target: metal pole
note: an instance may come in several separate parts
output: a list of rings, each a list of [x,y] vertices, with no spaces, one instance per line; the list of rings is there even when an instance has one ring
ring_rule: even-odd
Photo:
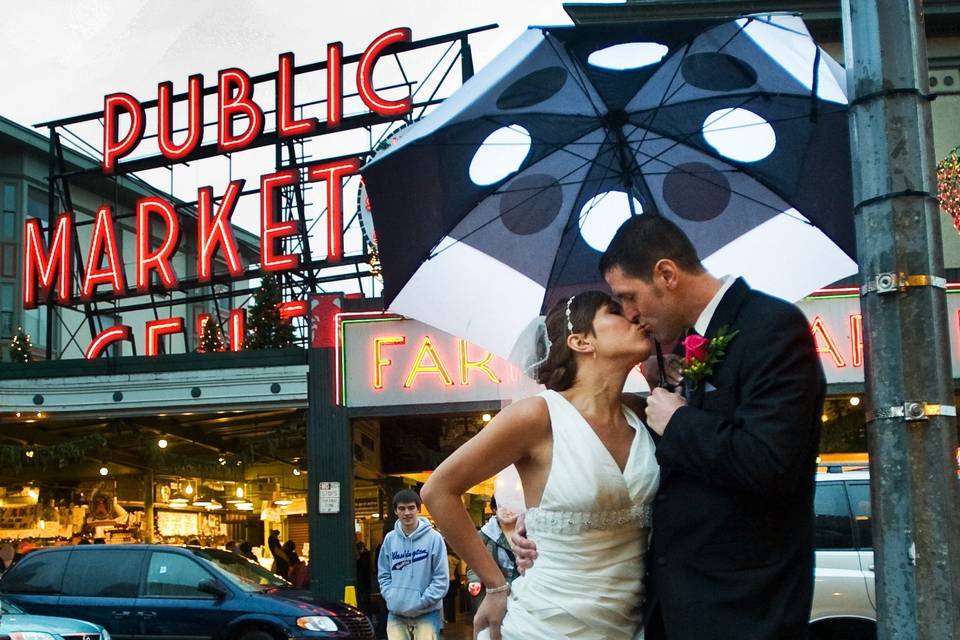
[[[960,503],[955,456],[957,438],[947,319],[945,283],[935,177],[922,6],[918,0],[843,0],[844,45],[850,98],[851,151],[859,260],[863,283],[861,298],[865,344],[865,372],[878,616],[879,640],[952,639],[960,637]]]
[[[144,507],[143,528],[142,532],[143,536],[143,542],[149,544],[154,543],[154,524],[155,512],[154,503],[155,481],[154,469],[150,468],[145,470],[143,475]]]
[[[344,600],[346,585],[356,586],[356,566],[354,552],[355,529],[353,491],[353,467],[351,427],[344,408],[334,402],[335,366],[334,348],[318,347],[308,349],[308,413],[307,418],[308,502],[310,589],[328,600]],[[329,498],[335,490],[339,492],[339,500],[331,502]],[[321,483],[323,483],[326,499],[321,500]]]

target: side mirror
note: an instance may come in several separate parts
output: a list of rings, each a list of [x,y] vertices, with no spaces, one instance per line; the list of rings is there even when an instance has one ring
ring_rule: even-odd
[[[218,599],[222,599],[229,595],[229,591],[222,585],[218,582],[212,579],[206,579],[201,581],[200,581],[197,587],[200,592],[207,593],[213,595]]]

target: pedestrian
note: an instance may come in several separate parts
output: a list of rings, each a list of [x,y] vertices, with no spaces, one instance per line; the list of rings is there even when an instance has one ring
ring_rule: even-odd
[[[447,545],[446,549],[447,553],[449,586],[446,594],[443,599],[443,603],[444,619],[446,623],[456,623],[457,599],[461,577],[460,569],[461,559]]]
[[[254,562],[259,562],[256,556],[252,550],[252,545],[247,541],[239,543],[238,547],[240,555]]]
[[[370,608],[370,598],[372,582],[372,563],[371,552],[366,546],[363,541],[357,541],[355,557],[356,562],[357,584],[357,598],[358,608],[365,613],[369,614]]]
[[[15,551],[13,546],[7,542],[0,546],[0,577],[13,566],[15,562]]]
[[[378,559],[378,578],[382,595],[388,611],[387,640],[438,640],[442,627],[442,600],[449,586],[446,550],[442,536],[423,518],[419,517],[421,502],[420,495],[409,489],[403,489],[393,496],[393,507],[398,519],[393,531],[389,532],[384,539]]]
[[[280,531],[275,529],[270,532],[267,545],[270,553],[274,559],[273,563],[271,567],[271,571],[282,578],[287,579],[289,574],[289,559],[283,549],[279,539]]]
[[[235,554],[239,555],[240,554],[238,542],[234,540],[230,540],[225,543],[224,549],[228,551]]]
[[[309,575],[308,566],[300,557],[296,550],[296,546],[293,540],[288,540],[283,546],[283,550],[289,561],[288,580],[296,589],[307,589],[309,586]]]
[[[506,505],[498,505],[495,496],[491,496],[490,506],[494,513],[487,522],[481,527],[479,534],[487,549],[497,563],[507,583],[512,583],[519,575],[515,553],[509,541],[510,537],[513,533],[517,524],[518,514]],[[482,584],[480,578],[471,568],[467,573],[469,595],[476,597],[480,595]]]

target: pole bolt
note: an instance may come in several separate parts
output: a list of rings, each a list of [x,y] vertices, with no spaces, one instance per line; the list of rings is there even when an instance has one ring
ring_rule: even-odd
[[[923,404],[919,402],[906,402],[904,406],[904,412],[907,420],[919,420],[925,418],[925,410]]]

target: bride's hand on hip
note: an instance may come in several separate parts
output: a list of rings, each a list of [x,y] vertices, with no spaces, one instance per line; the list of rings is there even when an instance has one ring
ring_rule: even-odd
[[[509,541],[515,555],[519,572],[523,574],[532,567],[537,557],[536,543],[526,537],[525,514],[519,514],[515,530],[511,535]]]
[[[507,597],[509,592],[487,593],[478,608],[473,621],[473,638],[476,640],[480,631],[488,628],[489,640],[501,640],[501,625],[507,610]]]

